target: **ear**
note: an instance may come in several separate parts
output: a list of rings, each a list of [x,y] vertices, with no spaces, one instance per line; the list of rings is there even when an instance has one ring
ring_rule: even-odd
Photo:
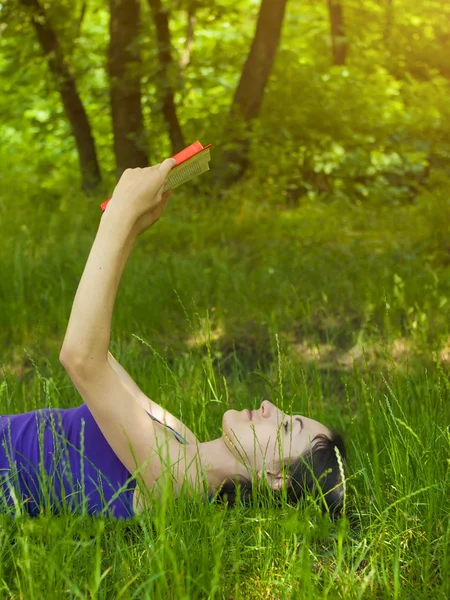
[[[289,475],[283,475],[280,471],[273,468],[272,470],[263,471],[259,471],[257,474],[259,481],[264,477],[271,488],[276,491],[281,489],[289,483]]]

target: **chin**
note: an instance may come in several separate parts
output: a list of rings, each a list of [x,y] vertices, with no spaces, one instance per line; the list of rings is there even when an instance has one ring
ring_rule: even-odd
[[[229,425],[234,421],[233,417],[233,413],[237,413],[240,412],[234,409],[230,409],[226,411],[225,411],[222,418],[222,430],[225,431],[225,430],[229,430]]]
[[[236,412],[234,409],[229,409],[223,413],[222,419],[222,423],[224,423],[224,421],[229,419],[231,415],[231,413]]]

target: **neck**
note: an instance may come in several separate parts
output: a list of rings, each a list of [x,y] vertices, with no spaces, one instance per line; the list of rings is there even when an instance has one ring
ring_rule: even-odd
[[[200,443],[198,446],[198,453],[203,472],[205,475],[209,492],[213,493],[219,489],[225,480],[238,476],[247,478],[251,478],[251,473],[248,468],[244,464],[235,446],[229,438],[225,439],[222,437],[211,441]]]

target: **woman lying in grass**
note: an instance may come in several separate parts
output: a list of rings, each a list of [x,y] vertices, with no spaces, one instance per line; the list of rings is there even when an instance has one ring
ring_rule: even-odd
[[[309,491],[320,497],[324,507],[334,511],[342,502],[342,462],[345,452],[341,438],[316,421],[305,417],[287,415],[265,399],[258,410],[227,410],[222,418],[223,436],[211,441],[201,443],[186,426],[147,397],[108,351],[114,302],[123,270],[138,236],[160,219],[170,196],[161,192],[174,161],[168,159],[156,167],[128,170],[124,173],[103,216],[76,294],[60,358],[85,403],[74,409],[47,409],[0,417],[0,497],[7,510],[23,506],[28,514],[37,515],[43,507],[57,512],[63,508],[95,514],[103,513],[126,519],[142,511],[161,494],[165,486],[170,486],[177,497],[184,488],[202,494],[206,498],[225,497],[230,505],[234,504],[237,493],[243,501],[251,496],[252,485],[262,480],[280,497],[285,494],[288,501],[295,502]]]

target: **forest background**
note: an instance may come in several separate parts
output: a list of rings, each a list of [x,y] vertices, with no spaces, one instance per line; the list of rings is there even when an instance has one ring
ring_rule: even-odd
[[[75,290],[100,217],[99,203],[108,197],[124,168],[153,164],[198,139],[212,145],[211,172],[177,190],[163,219],[139,243],[124,276],[114,319],[112,350],[148,394],[178,415],[202,438],[220,434],[220,416],[225,408],[250,408],[264,398],[327,422],[347,434],[350,470],[347,513],[336,525],[322,519],[312,505],[282,513],[208,513],[208,529],[179,512],[171,514],[172,535],[161,512],[141,520],[144,538],[117,540],[129,532],[96,523],[83,530],[75,518],[63,523],[25,520],[3,526],[2,586],[11,597],[40,597],[49,589],[82,597],[222,597],[359,597],[449,597],[450,522],[448,513],[450,450],[449,368],[450,362],[450,5],[447,0],[146,0],[8,0],[0,2],[0,278],[1,412],[19,412],[46,405],[72,406],[80,402],[57,360]],[[189,527],[198,527],[198,547],[188,548]],[[136,567],[137,556],[145,556],[145,566]]]

